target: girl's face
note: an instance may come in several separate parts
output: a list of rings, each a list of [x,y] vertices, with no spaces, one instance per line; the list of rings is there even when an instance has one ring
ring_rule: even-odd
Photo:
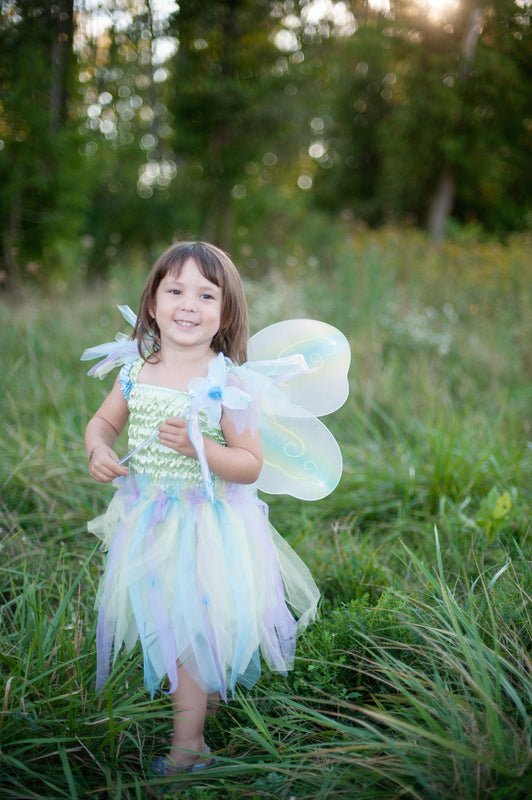
[[[169,347],[180,349],[196,348],[199,355],[210,347],[213,338],[220,328],[222,304],[222,290],[203,276],[193,259],[189,258],[184,264],[179,275],[170,273],[165,276],[158,287],[155,298],[155,307],[150,309],[159,327],[162,348]]]

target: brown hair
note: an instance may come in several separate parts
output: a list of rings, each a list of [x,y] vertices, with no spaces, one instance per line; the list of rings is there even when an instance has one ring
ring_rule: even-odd
[[[150,311],[154,307],[157,290],[162,280],[169,274],[179,276],[187,259],[193,259],[202,275],[209,281],[221,289],[222,301],[220,328],[213,338],[211,346],[216,353],[222,352],[239,365],[247,360],[248,318],[247,305],[240,275],[227,253],[211,244],[199,241],[176,243],[163,252],[157,260],[148,276],[141,298],[137,321],[132,337],[136,340],[145,361],[160,350],[160,332],[157,324]]]

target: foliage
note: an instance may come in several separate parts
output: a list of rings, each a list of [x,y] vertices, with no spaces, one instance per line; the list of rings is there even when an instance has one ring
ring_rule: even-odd
[[[396,0],[385,15],[364,3],[320,4],[271,0],[209,3],[207,8],[187,0],[170,14],[146,0],[113,0],[94,9],[69,0],[48,4],[30,0],[2,3],[0,22],[0,109],[1,246],[0,281],[14,290],[35,282],[52,285],[83,276],[87,281],[107,275],[120,253],[124,266],[155,254],[175,238],[208,238],[236,252],[261,243],[260,253],[248,256],[255,269],[265,262],[264,250],[279,246],[317,208],[327,210],[332,225],[337,214],[374,226],[397,219],[423,227],[445,177],[454,194],[453,220],[503,234],[530,227],[530,137],[528,83],[530,68],[530,10],[515,0],[493,0],[485,4],[463,3],[434,20],[420,4]],[[466,47],[476,6],[483,10],[479,40],[469,54]]]
[[[271,41],[272,22],[271,17],[272,3],[267,1],[236,3],[218,0],[199,13],[194,3],[182,3],[174,24],[180,45],[172,66],[174,80],[170,103],[176,129],[175,148],[190,181],[196,183],[196,201],[199,205],[202,236],[229,245],[231,239],[235,201],[244,199],[247,193],[246,185],[253,174],[258,175],[263,154],[268,151],[274,151],[273,159],[277,162],[276,149],[286,150],[291,105],[283,90],[290,79],[278,65],[279,53]]]
[[[73,113],[76,93],[75,66],[72,51],[73,7],[68,0],[52,4],[31,0],[22,4],[2,4],[0,23],[0,84],[2,91],[0,98],[1,121],[0,126],[0,180],[2,184],[0,203],[0,233],[2,247],[0,283],[9,282],[13,290],[24,280],[33,275],[39,280],[48,281],[51,275],[69,270],[79,250],[79,235],[85,220],[89,175],[80,163],[77,149],[80,142]]]
[[[334,62],[329,74],[320,76],[332,99],[326,112],[330,121],[320,138],[326,151],[318,161],[324,169],[316,174],[316,198],[321,205],[330,209],[347,209],[372,225],[391,219],[407,219],[424,226],[441,175],[448,174],[455,188],[454,218],[464,221],[476,220],[492,232],[524,228],[530,223],[530,188],[525,176],[530,169],[529,148],[527,76],[530,70],[529,17],[514,2],[502,1],[485,5],[477,47],[467,54],[465,42],[475,34],[471,16],[480,4],[462,4],[437,24],[427,19],[425,8],[414,11],[411,3],[394,2],[392,18],[380,15],[343,42],[334,43]]]
[[[508,628],[491,595],[498,580],[512,583],[515,578],[502,568],[488,580],[481,575],[471,585],[451,586],[445,577],[436,538],[437,570],[425,566],[409,552],[404,564],[413,569],[423,590],[419,598],[399,592],[371,609],[356,602],[332,614],[319,631],[320,656],[300,660],[293,677],[299,696],[267,693],[254,707],[244,701],[236,719],[241,726],[246,719],[255,733],[253,751],[260,747],[270,755],[270,787],[277,786],[278,797],[303,796],[310,791],[312,797],[347,796],[355,785],[358,796],[371,797],[446,797],[452,783],[459,798],[519,796],[527,761],[525,756],[529,734],[526,705],[531,689],[523,667],[530,628]],[[521,613],[525,610],[526,595],[519,598]]]

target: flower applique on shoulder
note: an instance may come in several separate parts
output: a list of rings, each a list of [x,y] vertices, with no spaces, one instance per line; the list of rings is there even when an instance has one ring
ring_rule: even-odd
[[[86,349],[83,353],[80,360],[84,361],[98,359],[102,359],[97,363],[86,373],[91,377],[102,379],[115,368],[121,366],[132,366],[133,362],[137,360],[141,354],[136,341],[126,334],[118,332],[114,341],[105,343]],[[119,305],[118,309],[124,318],[131,326],[135,328],[137,316],[128,305]]]
[[[119,382],[122,393],[126,401],[129,400],[134,383],[131,373],[136,360],[128,362],[121,367],[118,377]]]

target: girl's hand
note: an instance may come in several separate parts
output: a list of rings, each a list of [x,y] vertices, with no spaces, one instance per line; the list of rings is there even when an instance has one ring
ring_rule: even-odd
[[[173,417],[166,420],[161,426],[159,430],[159,440],[161,444],[187,456],[196,457],[196,453],[188,435],[187,422],[185,419],[178,417]]]
[[[110,482],[116,477],[128,475],[128,469],[124,466],[118,463],[118,457],[112,448],[105,444],[100,444],[93,449],[89,461],[89,471],[93,478],[100,482]]]

